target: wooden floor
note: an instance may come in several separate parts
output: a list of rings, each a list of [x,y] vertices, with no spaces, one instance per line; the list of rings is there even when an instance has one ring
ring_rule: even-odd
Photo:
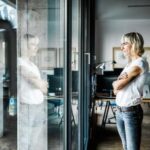
[[[101,122],[103,114],[103,108],[96,112],[97,119],[97,123],[95,131],[94,139],[91,147],[90,150],[124,150],[122,149],[122,145],[120,139],[120,138],[117,131],[116,124],[106,124],[105,128],[102,128],[101,126]],[[143,126],[142,131],[142,137],[141,150],[150,150],[150,108],[147,103],[142,105],[144,112]],[[110,110],[109,112],[109,116],[112,116],[112,114]]]
[[[94,139],[90,149],[88,150],[122,150],[122,147],[120,139],[116,128],[116,124],[106,124],[105,128],[102,128],[101,125],[102,118],[104,110],[104,108],[103,108],[96,111],[96,117],[97,121],[95,129],[95,135],[93,135],[93,139]],[[15,121],[16,123],[16,118],[10,118],[8,123],[7,121],[7,123],[9,126],[8,130],[2,138],[0,138],[0,150],[16,150],[17,148],[17,141],[16,143],[17,137],[16,130],[16,126]],[[150,150],[150,108],[147,104],[143,104],[142,106],[144,110],[144,117],[143,124],[142,137],[141,150]],[[52,139],[49,138],[49,149],[56,150],[61,150],[64,148],[60,145],[63,145],[62,140],[62,131],[63,126],[61,126],[60,130],[56,130],[58,126],[54,126],[56,127],[52,129],[54,130],[49,130],[50,132],[49,134]],[[111,110],[109,113],[109,117],[112,116]],[[57,148],[53,146],[55,145],[58,147]],[[77,137],[77,135],[74,136]]]

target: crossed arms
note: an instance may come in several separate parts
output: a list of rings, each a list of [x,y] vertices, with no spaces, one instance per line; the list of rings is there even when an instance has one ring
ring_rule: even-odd
[[[129,83],[142,72],[142,69],[140,67],[136,66],[135,66],[133,67],[132,67],[130,71],[122,73],[123,74],[120,74],[116,81],[115,81],[112,83],[113,87],[113,91],[115,95],[119,92],[118,91],[125,87],[128,83]]]
[[[47,92],[48,85],[47,81],[45,81],[37,77],[33,72],[29,71],[26,67],[22,66],[20,66],[19,71],[20,69],[20,74],[25,80],[36,88],[40,89],[42,93],[46,94]]]

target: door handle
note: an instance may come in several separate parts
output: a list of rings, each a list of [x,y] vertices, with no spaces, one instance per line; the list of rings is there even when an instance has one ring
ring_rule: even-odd
[[[90,64],[90,53],[83,53],[88,56],[88,64]]]

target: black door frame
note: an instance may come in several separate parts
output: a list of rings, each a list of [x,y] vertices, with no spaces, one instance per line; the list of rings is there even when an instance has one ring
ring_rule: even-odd
[[[90,118],[91,98],[91,94],[86,95],[87,93],[91,93],[91,68],[93,68],[94,60],[95,51],[94,48],[94,41],[95,43],[94,37],[95,23],[94,1],[92,0],[79,0],[79,32],[79,85],[79,92],[78,121],[79,119],[78,126],[78,150],[86,150],[88,149],[88,145],[90,138]],[[70,0],[65,0],[65,38],[64,36],[65,41],[64,46],[65,44],[65,53],[64,55],[65,59],[64,66],[65,64],[64,76],[65,80],[64,84],[65,98],[65,102],[64,104],[65,109],[64,121],[65,119],[64,126],[65,126],[64,133],[64,139],[65,143],[64,146],[64,150],[71,150],[71,145],[72,141],[71,136],[71,92],[69,89],[71,89],[71,57],[72,35],[72,1]],[[88,53],[87,57],[84,55]],[[92,63],[89,61],[92,60]]]

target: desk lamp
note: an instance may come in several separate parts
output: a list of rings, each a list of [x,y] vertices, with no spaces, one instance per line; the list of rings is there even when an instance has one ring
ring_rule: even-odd
[[[106,66],[106,64],[116,64],[116,61],[112,60],[114,61],[105,61],[101,63],[96,66],[96,70],[100,68],[101,70],[101,75],[104,75],[104,71]]]

